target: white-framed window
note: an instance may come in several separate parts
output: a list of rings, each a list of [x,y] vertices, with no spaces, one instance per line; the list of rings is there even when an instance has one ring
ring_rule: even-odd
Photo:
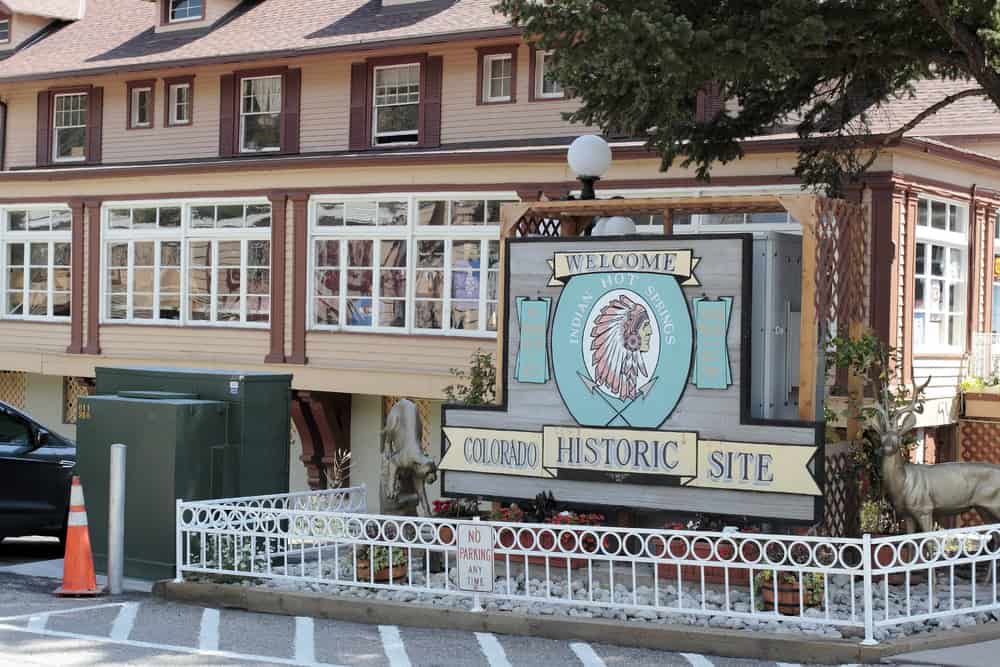
[[[10,18],[0,18],[0,44],[4,44],[10,41]]]
[[[169,3],[169,8],[168,19],[170,23],[196,20],[203,18],[204,0],[167,0]]]
[[[922,197],[918,202],[918,215],[916,223],[914,289],[913,342],[914,348],[925,352],[965,350],[967,299],[968,210],[965,206],[939,199]]]
[[[144,323],[166,323],[182,325],[214,324],[259,327],[267,326],[270,318],[270,243],[271,209],[266,199],[248,200],[214,200],[108,203],[102,209],[104,235],[102,319],[106,322]]]
[[[1,318],[10,319],[64,321],[70,319],[71,269],[71,212],[66,206],[46,206],[0,209],[0,266],[2,270],[0,286],[3,296]]]
[[[135,128],[147,128],[152,127],[152,103],[153,89],[150,87],[134,87],[130,89],[130,127]]]
[[[483,101],[488,103],[507,102],[512,101],[513,61],[513,55],[509,53],[483,55],[483,84],[482,97]]]
[[[82,161],[86,159],[87,123],[88,119],[88,93],[64,93],[54,95],[53,130],[53,160],[59,162]]]
[[[310,241],[311,255],[309,325],[311,329],[486,336],[494,336],[497,326],[501,202],[518,200],[512,193],[445,193],[435,194],[363,195],[313,198],[310,209]]]
[[[241,79],[240,132],[240,151],[247,153],[280,151],[281,145],[282,75],[277,75],[258,77],[248,77]]]
[[[168,98],[169,120],[169,125],[187,125],[192,122],[191,113],[191,83],[169,84],[168,91]]]
[[[419,142],[420,94],[420,81],[421,75],[419,63],[374,67],[373,106],[373,145],[408,143],[415,143]]]
[[[536,98],[547,99],[564,98],[564,91],[561,84],[556,80],[552,72],[552,66],[554,51],[544,51],[540,50],[536,52],[535,63],[536,70],[534,78],[535,82],[535,94]]]

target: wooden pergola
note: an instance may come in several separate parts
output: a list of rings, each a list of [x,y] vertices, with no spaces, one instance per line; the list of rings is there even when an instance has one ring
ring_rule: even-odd
[[[869,214],[866,206],[810,194],[753,193],[742,195],[719,195],[618,199],[547,201],[504,204],[501,211],[502,237],[551,236],[572,237],[584,232],[594,217],[663,215],[663,235],[674,236],[673,221],[681,213],[742,213],[786,211],[802,225],[802,297],[799,360],[799,417],[812,422],[820,416],[817,394],[821,379],[817,377],[822,333],[835,323],[838,329],[856,339],[863,333],[866,316],[865,285],[870,264],[867,249]],[[504,382],[501,338],[497,354],[498,383]],[[849,393],[859,397],[862,384],[856,377],[849,380]],[[849,439],[857,435],[858,425],[848,424]],[[502,322],[504,305],[501,301],[499,316]]]

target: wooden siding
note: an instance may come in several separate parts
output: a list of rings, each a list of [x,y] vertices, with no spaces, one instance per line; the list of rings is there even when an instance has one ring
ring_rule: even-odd
[[[457,337],[311,331],[306,334],[307,353],[309,366],[327,368],[336,371],[361,371],[377,373],[392,373],[417,377],[429,376],[435,383],[443,381],[444,385],[451,384],[452,380],[449,370],[454,367],[464,368],[468,366],[470,356],[479,349],[493,353],[497,344],[493,338],[474,339]],[[344,387],[343,391],[351,391],[350,387]],[[395,393],[406,394],[401,390]]]
[[[38,91],[53,87],[86,83],[104,87],[103,162],[107,164],[218,157],[219,153],[219,76],[240,68],[239,64],[207,66],[192,70],[167,69],[150,72],[96,76],[85,80],[71,79],[0,85],[0,94],[9,100],[8,168],[25,168],[35,166],[36,104]],[[590,131],[562,120],[561,114],[574,108],[573,100],[529,102],[529,47],[523,44],[518,55],[517,100],[515,104],[479,105],[477,83],[478,62],[475,43],[409,49],[443,57],[444,69],[442,121],[442,143],[446,145],[474,142],[567,137]],[[258,63],[260,67],[281,64],[302,67],[301,151],[306,153],[348,150],[351,64],[374,54],[314,56]],[[162,111],[167,100],[163,77],[195,74],[193,120],[191,125],[164,127]],[[140,131],[127,131],[127,108],[126,81],[138,78],[157,79],[154,128]],[[398,49],[384,52],[389,55],[401,53]]]
[[[213,327],[209,328],[130,325],[102,325],[101,330],[101,344],[103,361],[113,362],[117,358],[188,363],[212,363],[226,365],[261,364],[269,349],[269,334],[267,329],[256,329]]]

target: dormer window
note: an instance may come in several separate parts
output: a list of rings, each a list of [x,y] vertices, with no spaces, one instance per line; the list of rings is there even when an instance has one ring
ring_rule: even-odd
[[[168,3],[167,12],[168,23],[174,23],[204,19],[204,0],[164,0]]]

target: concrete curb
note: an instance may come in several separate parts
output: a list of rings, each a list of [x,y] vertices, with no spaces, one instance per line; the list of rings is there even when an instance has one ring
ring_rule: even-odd
[[[237,585],[212,583],[161,581],[153,586],[154,594],[169,600],[220,608],[232,608],[256,612],[335,619],[352,622],[531,636],[558,640],[581,641],[668,651],[708,654],[727,657],[789,662],[835,664],[846,663],[876,663],[895,655],[950,647],[1000,638],[1000,623],[985,624],[863,646],[855,639],[827,639],[690,626],[677,626],[562,617],[545,617],[486,611],[481,613],[406,603],[335,596],[320,593],[267,590]]]

